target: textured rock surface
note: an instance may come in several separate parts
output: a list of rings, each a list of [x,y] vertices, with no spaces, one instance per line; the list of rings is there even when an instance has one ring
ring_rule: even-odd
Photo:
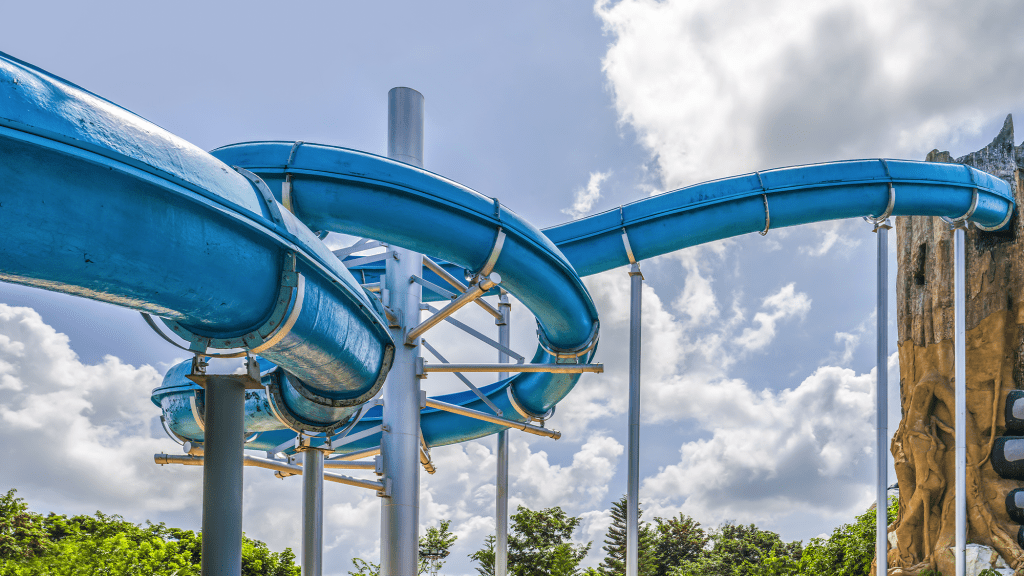
[[[927,568],[953,575],[954,516],[953,359],[954,306],[953,234],[946,223],[931,217],[900,217],[896,219],[898,261],[897,314],[902,420],[891,445],[900,489],[900,515],[890,530],[895,532],[896,550],[890,552],[890,574],[915,574]],[[998,477],[989,462],[993,440],[1005,432],[1003,414],[1006,391],[1024,387],[1024,225],[1015,214],[1008,232],[987,233],[972,229],[966,234],[967,320],[968,541],[992,547],[1020,574],[1024,576],[1024,551],[1015,543],[1018,526],[1006,515],[1004,503],[1007,492],[1024,484]],[[1012,118],[1008,117],[1003,128],[989,147],[955,160],[946,152],[931,151],[928,161],[967,163],[1010,182],[1019,206],[1024,205],[1022,175],[1024,144],[1014,147]]]

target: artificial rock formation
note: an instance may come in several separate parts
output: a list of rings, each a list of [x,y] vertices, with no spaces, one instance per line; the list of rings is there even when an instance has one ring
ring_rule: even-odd
[[[954,575],[955,520],[954,515],[954,394],[953,390],[954,283],[953,234],[946,222],[934,217],[896,217],[898,253],[897,312],[902,419],[891,445],[900,491],[899,517],[889,531],[895,533],[895,549],[889,551],[889,575],[915,575],[927,568]],[[967,472],[968,542],[992,546],[1018,574],[1024,576],[1024,550],[1017,543],[1018,524],[1010,520],[1005,507],[1007,493],[1024,485],[1023,481],[1003,479],[993,469],[991,455],[994,440],[1005,433],[1004,413],[1007,391],[1024,386],[1024,220],[1015,214],[1007,232],[986,233],[973,228],[966,233]],[[1019,208],[1024,205],[1024,143],[1014,147],[1012,118],[1008,116],[1003,128],[990,146],[954,161],[947,152],[932,151],[928,161],[966,163],[1010,182]]]

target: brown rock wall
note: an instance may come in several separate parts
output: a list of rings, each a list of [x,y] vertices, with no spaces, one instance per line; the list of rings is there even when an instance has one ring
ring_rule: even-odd
[[[953,574],[954,515],[953,362],[954,304],[953,234],[946,223],[934,217],[897,217],[896,222],[898,264],[897,287],[897,316],[902,420],[891,445],[900,489],[900,516],[890,530],[897,534],[897,549],[890,553],[890,574],[915,574],[927,568]],[[993,546],[1020,574],[1024,575],[1024,551],[1016,544],[1017,525],[1005,514],[1005,494],[1024,483],[1000,478],[992,468],[990,457],[993,439],[1005,433],[1003,415],[1007,390],[1024,387],[1024,225],[1015,215],[1008,232],[988,233],[973,229],[966,234],[968,461],[968,541]],[[1008,117],[997,138],[986,148],[955,160],[946,152],[932,151],[928,161],[966,163],[1010,182],[1019,206],[1024,206],[1022,175],[1024,144],[1014,147],[1012,119]]]

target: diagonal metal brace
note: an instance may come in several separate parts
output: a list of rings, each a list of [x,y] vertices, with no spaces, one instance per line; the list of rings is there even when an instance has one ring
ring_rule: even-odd
[[[406,345],[411,345],[424,333],[466,305],[482,296],[490,289],[501,283],[501,276],[493,272],[483,278],[436,313],[408,331],[405,339]]]
[[[461,293],[468,289],[466,285],[457,279],[441,266],[428,257],[424,257],[423,262],[424,266],[439,276]],[[487,302],[481,299],[474,300],[474,302],[497,319],[501,320],[501,313]]]
[[[485,343],[499,351],[504,353],[511,357],[516,359],[517,363],[521,364],[525,362],[525,357],[522,355],[483,334],[464,323],[449,316],[445,321],[455,326],[470,335]],[[426,309],[437,314],[438,309],[426,304]]]
[[[453,373],[486,405],[498,416],[502,416],[503,412],[466,377],[460,372]],[[421,340],[421,344],[442,363],[449,363],[447,359],[445,358],[425,340]]]

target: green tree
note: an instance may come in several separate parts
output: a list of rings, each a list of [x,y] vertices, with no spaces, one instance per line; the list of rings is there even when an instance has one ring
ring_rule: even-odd
[[[612,522],[607,532],[602,549],[607,553],[597,570],[602,576],[625,576],[625,567],[627,531],[626,526],[627,504],[627,498],[624,494],[619,500],[612,503],[611,512]],[[655,576],[659,569],[656,548],[656,533],[648,524],[640,522],[638,528],[638,567],[640,576]],[[642,508],[638,513],[638,520],[642,515]]]
[[[468,557],[478,564],[475,568],[479,576],[494,576],[495,572],[495,550],[496,536],[492,534],[486,537],[482,548],[471,554]]]
[[[655,555],[657,566],[656,576],[666,576],[675,568],[684,562],[696,560],[703,552],[708,541],[708,537],[701,525],[691,517],[680,513],[677,517],[667,519],[656,517],[654,529],[655,533]]]
[[[457,536],[449,531],[450,520],[442,520],[439,527],[428,527],[424,536],[419,539],[419,553],[420,565],[419,574],[429,573],[436,576],[438,572],[445,562],[445,558],[450,554],[450,549],[457,539]]]
[[[753,523],[747,526],[727,524],[711,534],[710,539],[713,545],[695,560],[682,562],[677,568],[671,571],[672,576],[761,576],[761,565],[771,559],[774,565],[779,565],[778,558],[783,556],[793,561],[799,561],[802,553],[801,542],[783,543],[777,533],[758,529]]]
[[[142,526],[126,521],[119,516],[98,512],[93,516],[80,515],[70,517],[52,514],[44,518],[28,511],[27,505],[11,491],[0,501],[0,545],[6,554],[0,556],[0,574],[16,576],[75,576],[89,574],[184,576],[198,575],[200,571],[202,541],[200,533],[167,527],[162,523]],[[295,557],[290,549],[277,553],[271,552],[265,543],[242,536],[242,576],[299,576],[299,567],[294,564]]]
[[[355,573],[351,571],[347,573],[351,576],[379,576],[380,572],[380,565],[370,562],[365,561],[359,558],[353,558],[352,562],[356,569]]]
[[[24,500],[15,496],[16,490],[12,489],[0,498],[0,560],[21,559],[27,559],[44,554],[52,548],[53,543],[50,539],[42,517],[29,511],[27,505]]]
[[[568,516],[559,506],[536,511],[520,506],[511,517],[508,546],[509,573],[513,576],[577,576],[580,572],[579,564],[589,551],[591,544],[581,545],[572,544],[572,536],[580,522],[580,518]],[[476,568],[480,576],[494,576],[494,553],[495,539],[492,534],[485,541],[484,547],[468,556],[478,564]]]
[[[875,556],[876,513],[874,509],[870,509],[858,516],[852,524],[845,524],[835,529],[828,539],[813,538],[804,551],[801,561],[801,573],[810,576],[855,576],[868,575]],[[887,510],[888,523],[892,524],[895,520],[898,512],[898,499],[891,497]]]

